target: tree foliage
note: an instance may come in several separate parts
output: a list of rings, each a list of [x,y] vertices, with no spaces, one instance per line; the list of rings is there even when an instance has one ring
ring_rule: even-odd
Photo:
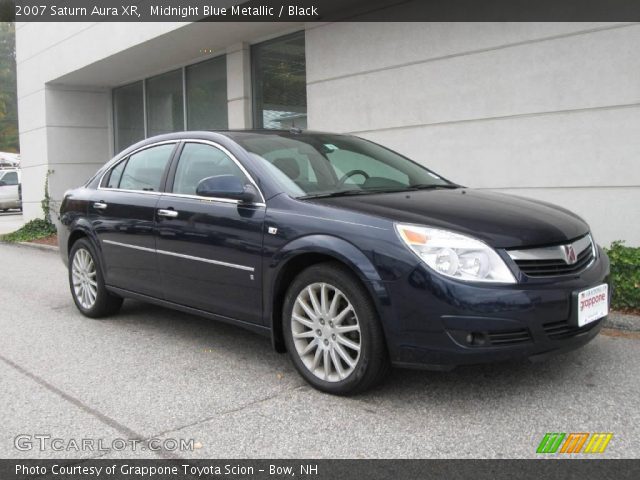
[[[15,31],[13,23],[4,22],[0,22],[0,151],[15,152],[19,152],[17,104],[17,90],[16,73],[15,50]]]

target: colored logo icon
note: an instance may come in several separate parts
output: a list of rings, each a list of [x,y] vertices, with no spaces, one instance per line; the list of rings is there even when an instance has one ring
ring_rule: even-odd
[[[614,433],[546,433],[538,447],[535,453],[544,454],[554,454],[559,453],[566,454],[589,453],[604,453]]]

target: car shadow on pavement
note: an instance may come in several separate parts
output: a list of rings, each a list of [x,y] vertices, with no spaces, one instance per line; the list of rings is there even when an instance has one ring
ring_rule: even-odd
[[[526,360],[477,365],[461,366],[449,372],[422,370],[393,369],[383,383],[370,391],[351,397],[354,400],[376,403],[401,399],[404,404],[429,402],[435,405],[442,403],[451,406],[452,398],[459,399],[461,409],[468,400],[496,399],[502,397],[527,396],[534,389],[566,389],[570,383],[581,382],[589,386],[593,376],[585,367],[593,353],[590,349],[600,348],[591,343],[579,350],[560,354],[542,362],[532,363]],[[214,349],[220,353],[245,362],[258,362],[286,375],[297,375],[286,354],[279,354],[274,351],[269,339],[235,326],[137,301],[126,300],[120,314],[100,321],[116,324],[121,328],[128,328],[134,333],[171,338],[193,346],[194,350]],[[301,379],[294,386],[312,391]]]
[[[129,328],[131,332],[170,338],[181,343],[194,351],[205,351],[214,350],[249,361],[261,361],[271,363],[275,369],[278,363],[287,364],[287,358],[274,351],[268,338],[237,326],[170,309],[147,303],[131,300],[126,300],[119,314],[102,320],[102,322],[112,322],[120,327]]]

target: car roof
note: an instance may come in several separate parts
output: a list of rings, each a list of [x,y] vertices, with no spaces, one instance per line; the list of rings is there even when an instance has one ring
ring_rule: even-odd
[[[333,132],[306,130],[295,128],[289,129],[227,129],[205,130],[191,130],[170,132],[146,138],[145,140],[160,139],[165,138],[174,139],[183,137],[187,138],[194,135],[213,134],[222,135],[231,138],[235,137],[260,135],[269,136],[275,136],[318,135],[332,135],[349,136],[348,134],[344,134]]]
[[[178,141],[186,139],[201,139],[218,140],[222,137],[226,138],[234,142],[246,138],[260,136],[278,136],[292,138],[299,136],[318,136],[322,135],[343,136],[348,136],[343,134],[316,131],[296,129],[285,130],[269,129],[229,129],[227,130],[199,130],[172,132],[158,135],[144,139],[128,147],[120,152],[116,157],[122,158],[137,149],[156,143],[167,141]]]
[[[294,128],[288,130],[284,129],[241,129],[219,130],[212,131],[210,132],[223,135],[232,139],[237,138],[261,136],[274,136],[293,137],[300,136],[333,135],[333,136],[338,135],[344,136],[344,134],[320,131],[306,130]]]

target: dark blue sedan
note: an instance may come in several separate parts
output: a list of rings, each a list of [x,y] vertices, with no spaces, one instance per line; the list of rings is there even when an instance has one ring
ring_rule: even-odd
[[[72,298],[84,316],[99,317],[118,312],[124,298],[133,298],[239,325],[270,337],[277,351],[287,351],[300,374],[316,388],[336,394],[354,393],[373,386],[394,366],[450,369],[457,365],[518,358],[538,359],[583,345],[596,336],[609,310],[609,260],[590,235],[589,226],[575,214],[547,203],[463,187],[382,146],[353,136],[296,131],[181,132],[147,139],[122,152],[97,172],[84,186],[67,192],[61,208],[60,249],[68,268]]]

